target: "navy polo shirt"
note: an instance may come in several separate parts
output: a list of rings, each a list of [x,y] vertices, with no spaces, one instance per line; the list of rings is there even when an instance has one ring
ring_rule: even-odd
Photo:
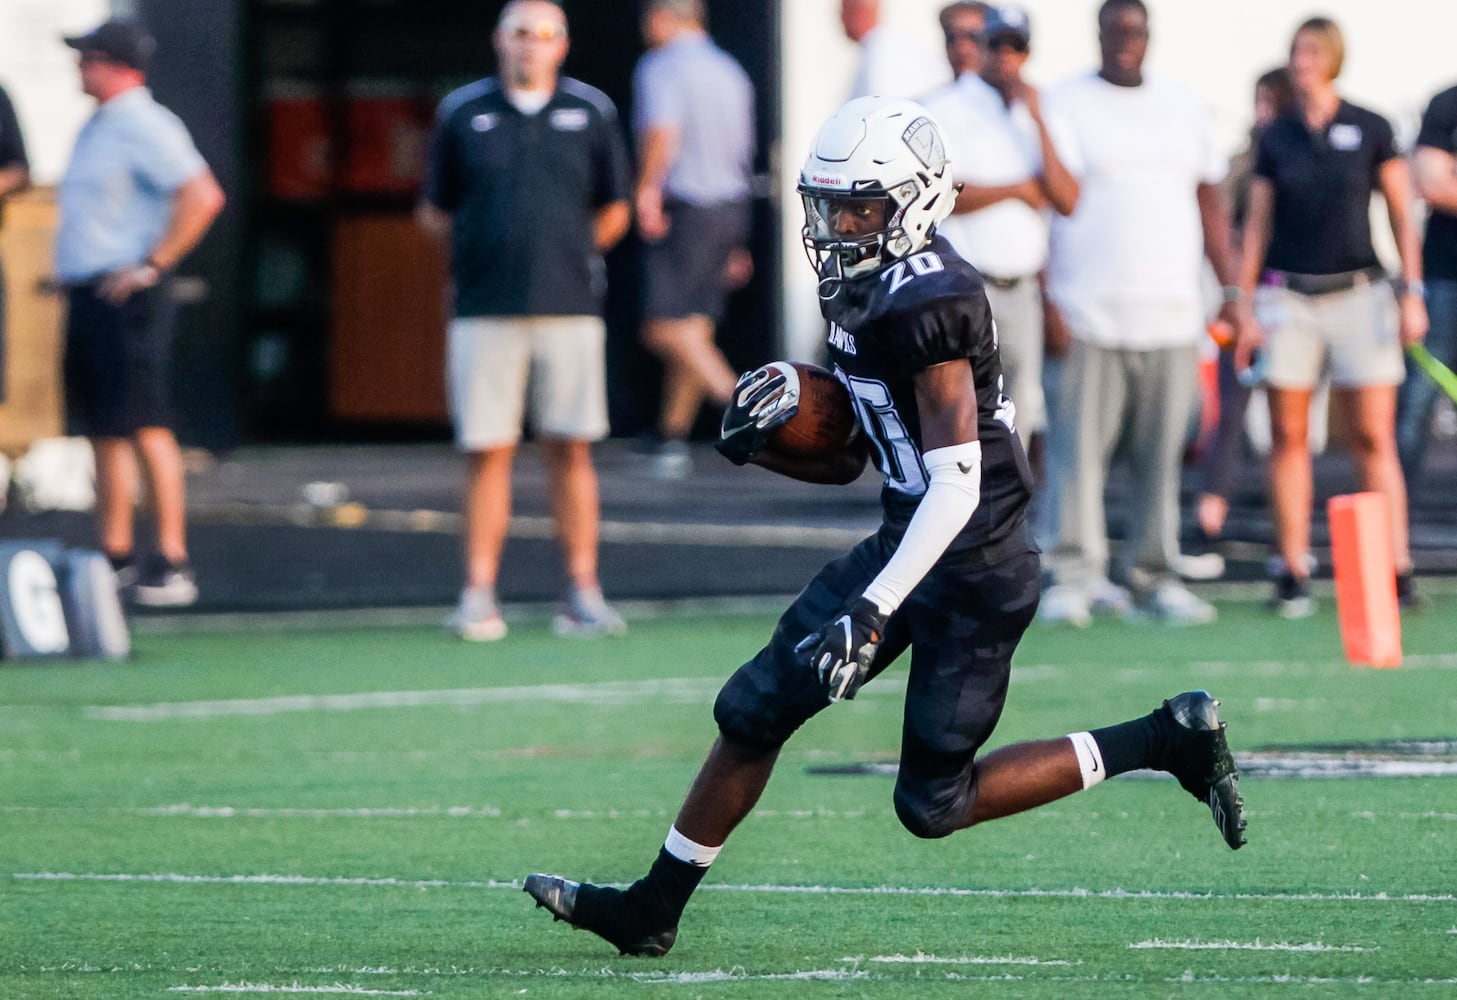
[[[1265,264],[1270,269],[1303,274],[1330,274],[1360,270],[1379,265],[1370,232],[1369,205],[1372,192],[1377,187],[1379,167],[1398,155],[1391,127],[1382,116],[1342,100],[1334,117],[1322,131],[1312,132],[1297,111],[1274,122],[1260,136],[1254,172],[1274,185],[1273,225]]]
[[[1444,280],[1457,280],[1457,215],[1434,209],[1429,215],[1423,249],[1424,271],[1426,277]],[[1434,96],[1423,118],[1416,145],[1431,147],[1457,156],[1457,86]]]
[[[538,112],[529,116],[513,106],[495,78],[487,78],[450,93],[438,108],[422,195],[426,200],[452,216],[452,264],[456,316],[549,315],[600,315],[605,273],[593,240],[594,214],[603,206],[629,197],[629,167],[614,105],[602,92],[570,78],[561,78],[552,99]]]
[[[16,113],[10,99],[2,87],[0,90],[0,168],[18,166],[28,169],[28,162],[25,148]],[[0,198],[0,212],[3,212],[3,198]]]

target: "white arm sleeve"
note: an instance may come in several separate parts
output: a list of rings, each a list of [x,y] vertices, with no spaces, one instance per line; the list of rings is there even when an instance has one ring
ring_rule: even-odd
[[[895,611],[936,562],[967,523],[979,504],[982,469],[980,441],[972,441],[926,452],[922,458],[929,474],[929,486],[909,524],[899,547],[886,565],[864,591],[864,597],[872,601],[887,615]]]

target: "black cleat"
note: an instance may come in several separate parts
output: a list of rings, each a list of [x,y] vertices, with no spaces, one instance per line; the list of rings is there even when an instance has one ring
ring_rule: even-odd
[[[568,922],[576,929],[588,930],[614,946],[625,956],[663,957],[673,947],[677,932],[676,923],[665,927],[655,925],[644,909],[621,890],[580,883],[555,875],[535,873],[526,877],[523,888],[538,904],[551,912],[555,920]]]
[[[1174,775],[1184,789],[1210,808],[1214,821],[1231,849],[1238,849],[1246,843],[1244,832],[1248,823],[1243,815],[1243,800],[1238,791],[1238,770],[1229,750],[1224,731],[1225,725],[1217,715],[1218,701],[1203,690],[1182,693],[1164,702],[1163,708],[1173,720],[1172,764],[1165,769]]]

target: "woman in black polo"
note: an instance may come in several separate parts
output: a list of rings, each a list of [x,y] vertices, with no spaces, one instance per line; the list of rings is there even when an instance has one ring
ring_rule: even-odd
[[[1394,415],[1397,388],[1404,378],[1403,347],[1425,335],[1427,321],[1422,295],[1420,245],[1409,211],[1410,186],[1407,166],[1397,152],[1390,124],[1377,114],[1342,100],[1335,87],[1345,50],[1340,29],[1327,18],[1311,18],[1296,31],[1290,49],[1289,70],[1297,101],[1293,111],[1270,125],[1260,138],[1245,230],[1241,298],[1251,305],[1236,356],[1242,366],[1262,350],[1271,412],[1270,482],[1280,570],[1273,607],[1284,617],[1304,617],[1314,610],[1309,588],[1313,480],[1308,440],[1309,405],[1313,390],[1326,373],[1350,423],[1346,435],[1362,490],[1381,492],[1389,502],[1399,593],[1411,599],[1406,490],[1395,446]],[[1371,243],[1369,204],[1373,189],[1384,195],[1404,275],[1394,296]]]

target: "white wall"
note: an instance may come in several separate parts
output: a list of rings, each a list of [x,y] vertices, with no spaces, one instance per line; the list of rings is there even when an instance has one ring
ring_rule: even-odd
[[[62,36],[82,33],[106,19],[110,6],[106,0],[0,0],[0,80],[16,107],[27,148],[34,184],[43,185],[58,183],[78,130],[94,108],[94,102],[80,92],[75,52],[63,44]]]
[[[1221,141],[1231,153],[1238,149],[1248,128],[1252,83],[1264,70],[1283,63],[1293,29],[1305,18],[1320,13],[1334,18],[1344,30],[1348,52],[1340,87],[1349,98],[1391,117],[1402,142],[1413,140],[1420,114],[1432,93],[1457,82],[1457,59],[1453,55],[1457,29],[1457,3],[1445,0],[1227,0],[1215,5],[1180,0],[1148,0],[1152,36],[1147,69],[1180,79],[1208,101]],[[855,47],[844,38],[838,19],[839,0],[783,0],[784,137],[779,159],[785,234],[785,350],[792,357],[812,357],[822,338],[811,271],[799,246],[800,210],[793,184],[815,128],[846,95],[855,67]],[[1042,87],[1097,65],[1096,12],[1102,0],[1027,0],[1020,4],[1032,17],[1033,49],[1027,76]],[[945,0],[882,0],[883,21],[942,50],[936,14]]]

